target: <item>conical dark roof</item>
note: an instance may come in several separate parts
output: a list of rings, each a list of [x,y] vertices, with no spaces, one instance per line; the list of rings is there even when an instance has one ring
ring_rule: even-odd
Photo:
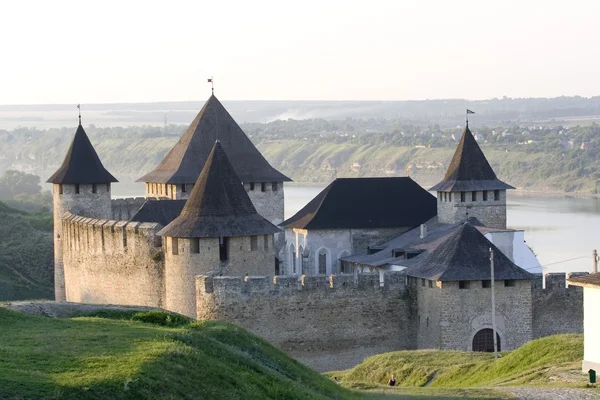
[[[514,189],[514,187],[503,182],[497,178],[494,172],[471,132],[467,124],[444,178],[441,182],[431,188],[432,191],[446,191],[444,192],[457,191],[490,190],[503,189]]]
[[[275,182],[290,181],[290,179],[272,167],[257,149],[213,93],[178,142],[169,152],[155,170],[139,178],[138,182],[164,183],[175,184],[192,183],[196,181],[216,140],[220,141],[235,171],[242,182]]]
[[[217,141],[212,149],[188,199],[179,217],[174,220],[158,233],[162,236],[180,237],[187,238],[212,237],[247,236],[276,233],[280,231],[277,227],[258,214],[229,160],[221,144]]]
[[[75,135],[66,155],[62,165],[47,181],[48,183],[61,184],[92,184],[118,182],[104,167],[81,124],[77,128]]]
[[[440,281],[481,280],[491,280],[490,259],[490,248],[494,249],[494,278],[500,280],[514,280],[533,279],[532,275],[515,264],[471,224],[466,222],[456,232],[451,235],[439,246],[434,250],[419,264],[406,270],[408,276]]]

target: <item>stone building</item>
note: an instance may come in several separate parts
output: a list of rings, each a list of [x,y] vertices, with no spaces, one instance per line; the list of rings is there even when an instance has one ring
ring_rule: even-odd
[[[56,301],[66,301],[65,286],[65,275],[63,262],[62,233],[62,217],[67,211],[76,212],[84,212],[88,216],[93,218],[108,219],[112,218],[111,199],[111,183],[118,181],[104,168],[81,123],[81,117],[79,117],[79,124],[72,142],[61,166],[46,182],[53,184],[54,241],[54,260],[55,270],[54,274],[55,292]]]
[[[213,95],[175,146],[156,169],[140,179],[147,184],[147,199],[110,199],[110,183],[117,181],[103,166],[80,124],[62,167],[48,180],[54,184],[57,300],[159,307],[201,319],[222,319],[243,326],[320,371],[349,368],[371,355],[394,350],[426,348],[488,350],[491,311],[486,305],[489,294],[488,248],[496,249],[498,305],[497,324],[502,350],[512,349],[533,338],[556,333],[582,331],[581,289],[564,285],[565,276],[548,276],[544,288],[541,276],[532,276],[520,267],[519,236],[494,236],[492,244],[487,236],[511,232],[506,227],[505,185],[496,178],[467,128],[445,180],[436,186],[445,200],[437,200],[409,178],[337,179],[295,216],[283,222],[283,182],[289,179],[272,168],[264,159]],[[277,274],[275,258],[283,241],[274,239],[280,230],[273,224],[284,223],[290,252],[286,275]],[[468,168],[482,168],[485,174],[469,172]],[[379,268],[368,264],[377,257]],[[499,200],[488,199],[500,190]],[[338,258],[348,265],[340,269]]]
[[[467,123],[459,143],[443,180],[429,190],[437,192],[438,220],[443,223],[451,223],[465,221],[470,217],[475,217],[487,227],[506,229],[506,190],[515,188],[498,179],[472,134]]]
[[[344,269],[340,259],[365,250],[370,246],[417,226],[436,215],[435,198],[410,178],[406,177],[392,177],[388,178],[337,178],[296,214],[280,225],[285,228],[286,242],[286,273],[292,275],[307,275],[346,273],[352,272]]]

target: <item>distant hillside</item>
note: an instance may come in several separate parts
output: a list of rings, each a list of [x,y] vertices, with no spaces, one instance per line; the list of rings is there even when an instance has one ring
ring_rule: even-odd
[[[359,395],[341,387],[332,381],[295,361],[263,340],[231,324],[216,322],[192,323],[182,317],[175,317],[161,312],[121,313],[101,313],[102,318],[53,319],[26,315],[0,307],[0,383],[0,399],[31,399],[35,398],[86,399],[253,399],[357,399]]]
[[[54,294],[53,283],[53,243],[51,217],[50,213],[31,214],[11,208],[0,201],[0,301],[23,299],[44,299],[53,298]]]

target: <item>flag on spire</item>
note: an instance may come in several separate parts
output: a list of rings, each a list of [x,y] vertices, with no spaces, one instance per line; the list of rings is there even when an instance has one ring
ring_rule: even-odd
[[[467,114],[475,114],[475,112],[468,109],[466,110]]]

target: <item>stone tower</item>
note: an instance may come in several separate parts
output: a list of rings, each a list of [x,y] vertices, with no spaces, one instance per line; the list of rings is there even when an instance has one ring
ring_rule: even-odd
[[[213,93],[178,142],[169,152],[155,170],[141,177],[137,181],[146,183],[146,198],[187,199],[217,139],[219,141],[231,164],[259,214],[276,225],[282,222],[284,217],[284,206],[283,183],[291,180],[272,167],[250,140]]]
[[[227,156],[222,145],[217,141],[212,149],[180,215],[157,234],[164,237],[163,246],[165,257],[165,308],[192,317],[196,317],[196,295],[195,276],[216,274],[231,275],[273,275],[275,271],[275,256],[273,235],[280,230],[257,212]]]
[[[54,235],[55,285],[55,300],[60,301],[66,300],[64,269],[62,255],[62,218],[66,211],[93,218],[110,219],[112,215],[111,208],[111,182],[118,182],[104,167],[82,126],[81,120],[61,167],[46,181],[53,184]]]
[[[498,179],[472,134],[467,123],[460,141],[443,180],[429,190],[437,192],[437,198],[438,220],[443,223],[454,223],[464,221],[471,217],[476,217],[480,222],[489,227],[506,229],[506,190],[515,188]]]

